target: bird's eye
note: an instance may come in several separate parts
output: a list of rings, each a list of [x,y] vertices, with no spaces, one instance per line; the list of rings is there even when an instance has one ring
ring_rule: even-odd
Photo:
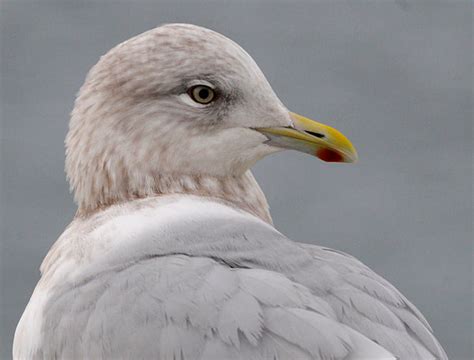
[[[215,98],[215,93],[213,89],[207,86],[203,85],[197,85],[190,88],[189,88],[187,92],[191,99],[198,103],[203,104],[208,104],[214,100]]]

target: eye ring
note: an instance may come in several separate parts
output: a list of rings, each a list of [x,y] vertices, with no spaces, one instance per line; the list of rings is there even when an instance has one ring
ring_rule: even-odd
[[[210,87],[205,85],[196,85],[191,87],[190,87],[187,92],[191,99],[197,103],[206,105],[210,103],[215,100],[216,96],[215,90]]]

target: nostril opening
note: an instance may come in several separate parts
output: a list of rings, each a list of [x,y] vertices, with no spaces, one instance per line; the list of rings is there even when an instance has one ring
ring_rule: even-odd
[[[304,132],[305,132],[313,136],[320,138],[324,138],[327,137],[323,134],[310,131],[305,130]]]

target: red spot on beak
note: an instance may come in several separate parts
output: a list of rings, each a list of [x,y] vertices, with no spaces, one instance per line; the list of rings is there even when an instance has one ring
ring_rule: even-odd
[[[322,148],[317,151],[315,155],[320,159],[327,162],[343,162],[344,159],[342,155],[338,152],[330,149],[324,148]]]

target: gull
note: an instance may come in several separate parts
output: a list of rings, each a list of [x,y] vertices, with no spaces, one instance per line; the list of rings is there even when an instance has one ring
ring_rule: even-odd
[[[328,248],[291,241],[274,228],[265,196],[249,170],[261,157],[286,149],[298,150],[330,162],[354,162],[358,156],[350,141],[337,130],[289,111],[278,98],[255,62],[238,44],[211,30],[188,24],[167,24],[143,33],[113,48],[91,69],[77,97],[66,139],[66,173],[79,208],[75,217],[50,250],[41,266],[41,277],[17,326],[13,348],[13,359],[158,359],[162,360],[219,359],[301,360],[310,359],[447,359],[423,315],[395,287],[352,256]]]

